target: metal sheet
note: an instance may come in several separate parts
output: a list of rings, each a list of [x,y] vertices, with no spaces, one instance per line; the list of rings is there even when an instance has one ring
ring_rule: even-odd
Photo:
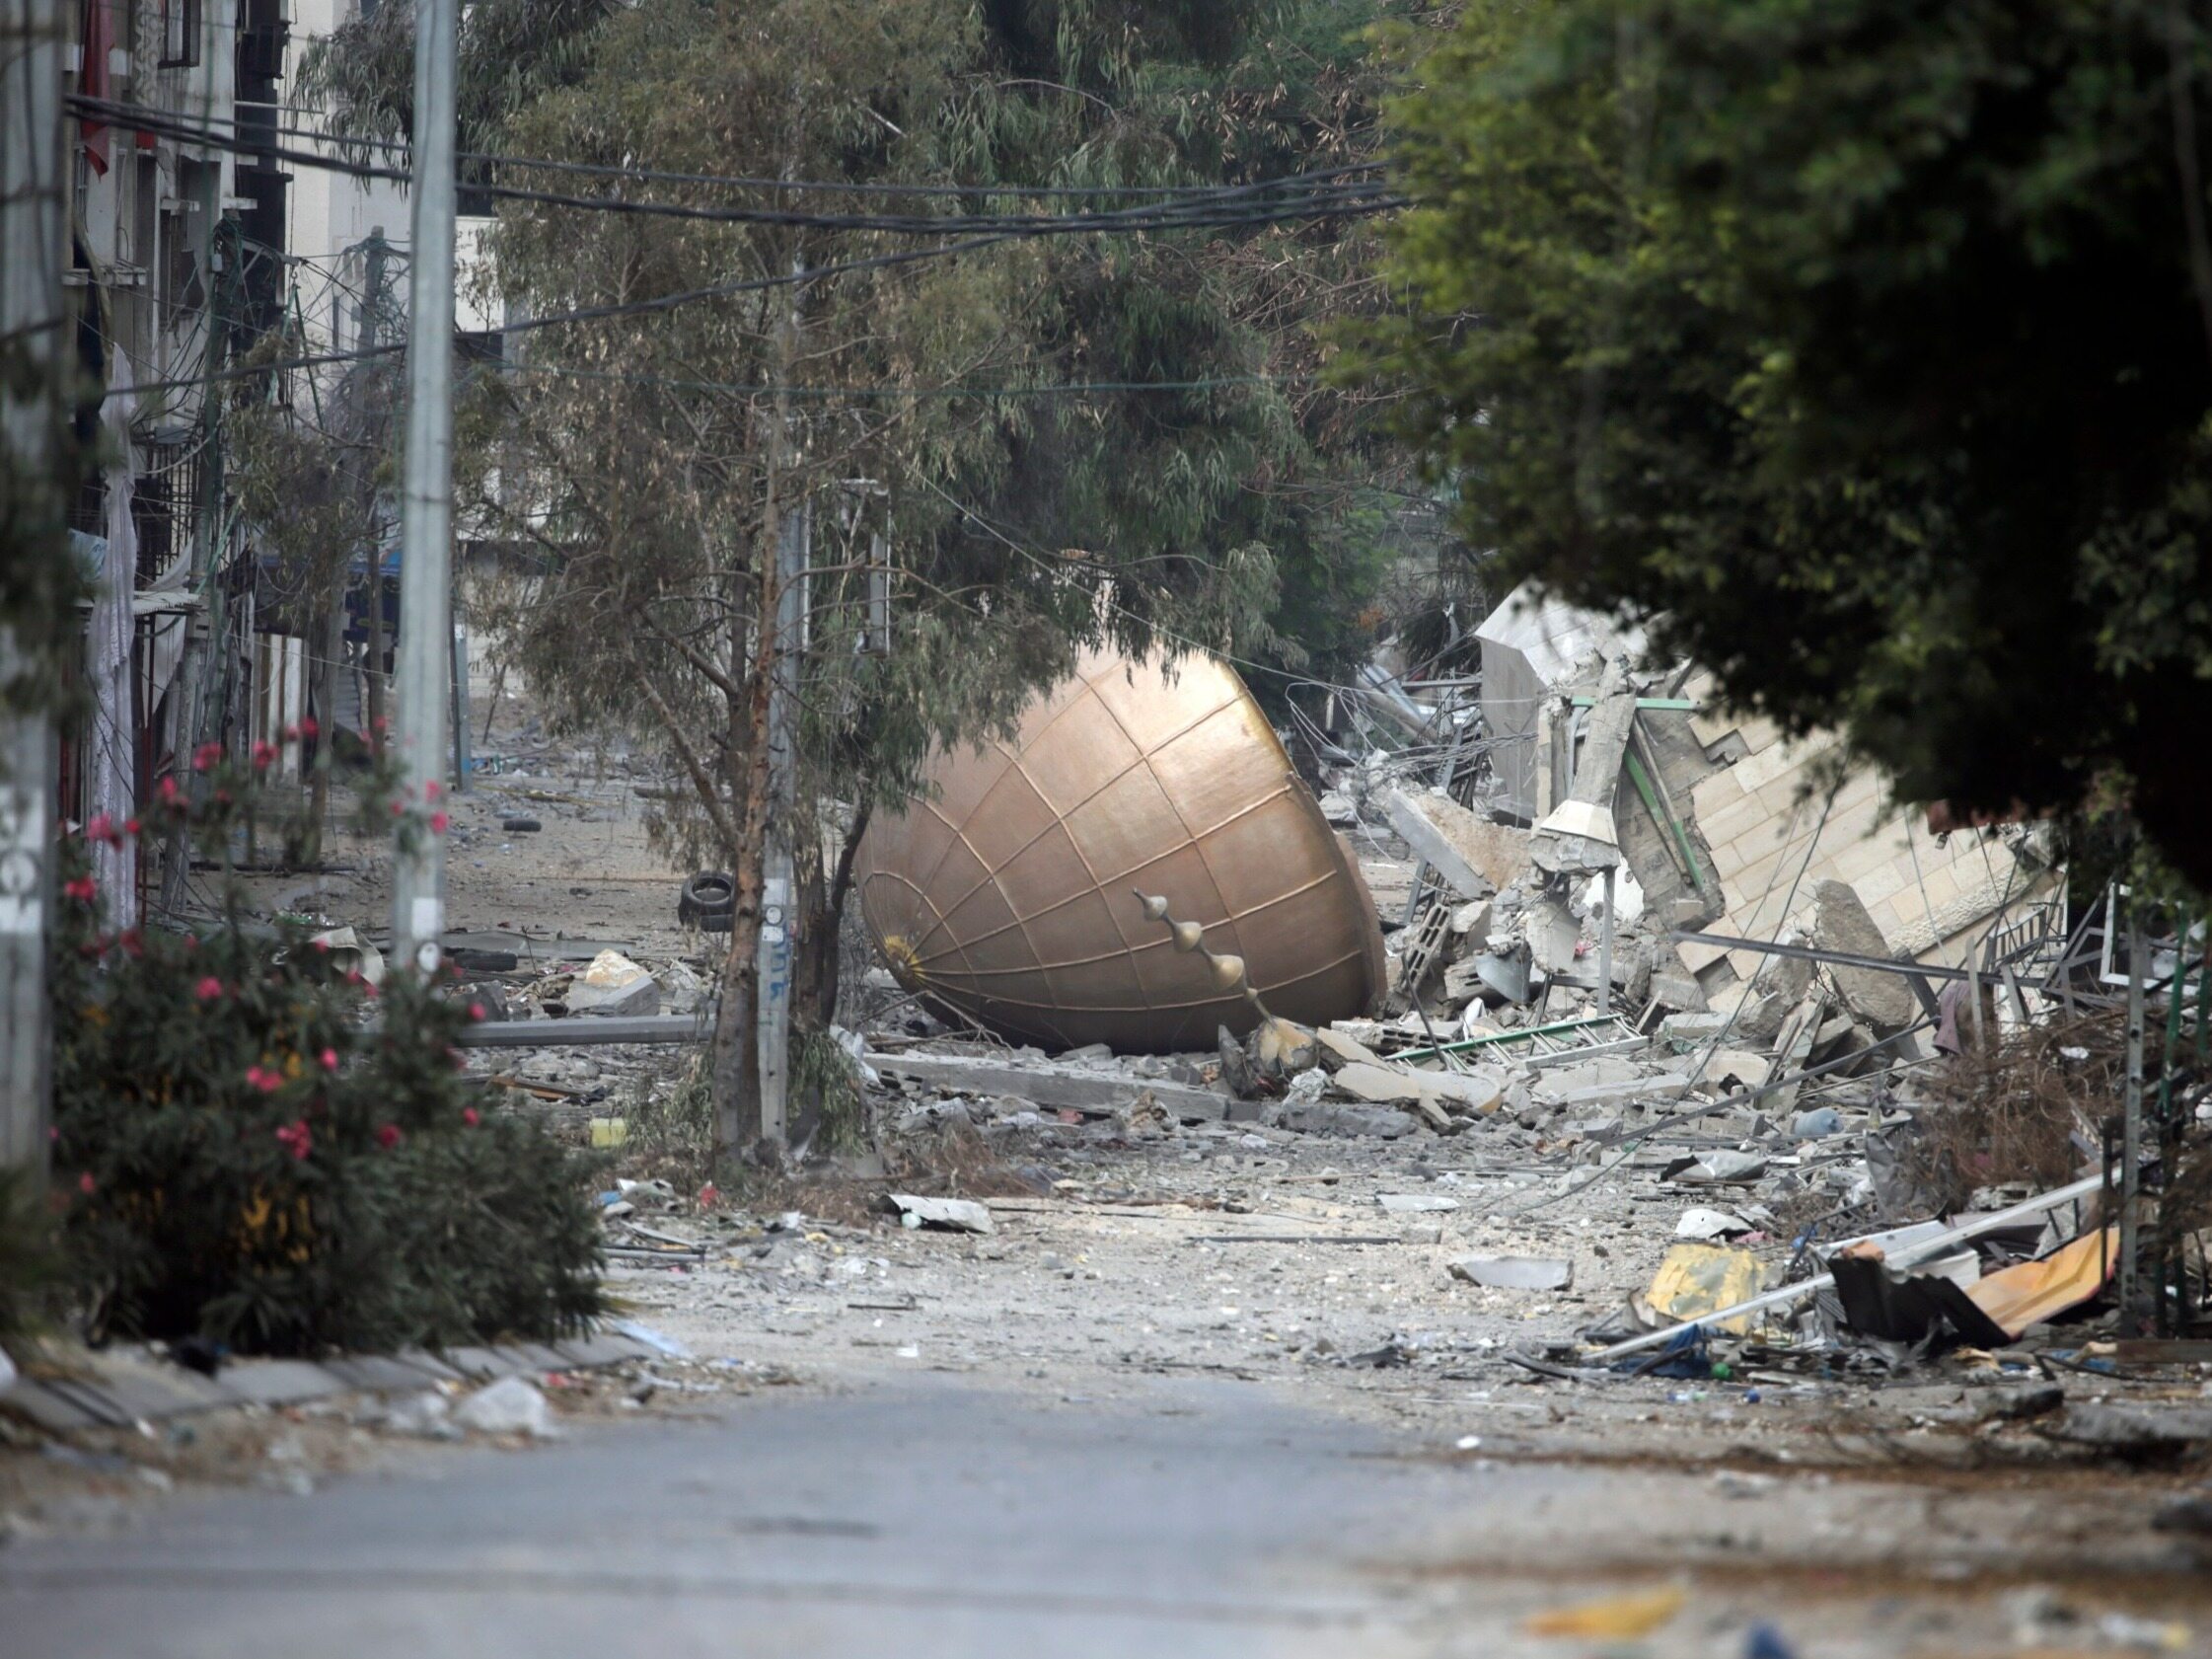
[[[1354,861],[1295,775],[1276,735],[1234,670],[1206,655],[1137,662],[1096,652],[1029,709],[1013,741],[939,756],[928,796],[871,826],[855,862],[862,911],[874,941],[900,981],[1010,1037],[1055,1046],[1106,1042],[1122,1053],[1212,1049],[1217,1024],[1241,1034],[1257,1021],[1251,1006],[1209,981],[1203,956],[1172,951],[1166,929],[1143,919],[1137,891],[1166,895],[1175,916],[1204,924],[1208,948],[1242,955],[1251,983],[1274,1014],[1312,1024],[1368,1012],[1385,989],[1385,962],[1376,912]]]

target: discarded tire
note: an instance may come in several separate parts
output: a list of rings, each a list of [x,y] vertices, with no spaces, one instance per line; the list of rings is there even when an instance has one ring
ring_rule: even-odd
[[[701,871],[687,878],[679,895],[678,918],[681,925],[698,928],[705,932],[727,932],[731,930],[734,901],[734,884],[728,873]]]

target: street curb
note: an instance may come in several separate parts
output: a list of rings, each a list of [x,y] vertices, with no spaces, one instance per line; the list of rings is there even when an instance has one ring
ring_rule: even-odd
[[[507,1376],[590,1370],[656,1356],[648,1345],[619,1334],[604,1333],[553,1343],[468,1347],[440,1355],[427,1350],[406,1350],[390,1355],[347,1356],[321,1362],[280,1359],[231,1361],[212,1380],[182,1368],[144,1348],[93,1355],[86,1376],[33,1378],[24,1375],[0,1395],[0,1410],[13,1410],[50,1432],[102,1427],[117,1428],[249,1405],[283,1407],[349,1393],[408,1393],[450,1382],[491,1382]]]

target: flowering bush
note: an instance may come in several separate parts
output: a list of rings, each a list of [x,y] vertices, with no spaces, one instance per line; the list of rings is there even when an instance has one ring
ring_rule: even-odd
[[[55,1172],[64,1202],[63,1239],[93,1335],[202,1336],[241,1350],[290,1353],[561,1336],[600,1311],[598,1234],[588,1200],[589,1159],[558,1146],[533,1121],[476,1110],[453,1043],[473,1013],[412,973],[396,973],[378,992],[295,928],[250,933],[236,904],[203,938],[156,930],[106,935],[80,841],[65,888],[56,955]],[[242,766],[202,750],[194,765],[207,779],[200,802],[169,790],[156,810],[186,818],[204,842],[250,808],[258,755]],[[95,822],[87,836],[119,837],[126,829]]]

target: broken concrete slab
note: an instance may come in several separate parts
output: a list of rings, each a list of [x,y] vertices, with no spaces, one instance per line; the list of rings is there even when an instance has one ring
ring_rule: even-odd
[[[1504,1096],[1505,1084],[1501,1078],[1482,1072],[1451,1072],[1419,1070],[1414,1073],[1416,1081],[1429,1095],[1449,1101],[1464,1109],[1486,1114],[1497,1109]]]
[[[1548,1068],[1542,1082],[1543,1091],[1549,1093],[1585,1089],[1597,1086],[1635,1082],[1647,1075],[1644,1068],[1619,1055],[1603,1055],[1576,1061],[1570,1055],[1566,1063]]]
[[[214,1384],[230,1401],[277,1408],[340,1392],[339,1380],[317,1365],[302,1360],[268,1359],[237,1363],[224,1367]]]
[[[1681,1184],[1724,1184],[1746,1183],[1756,1179],[1766,1171],[1768,1161],[1760,1156],[1717,1147],[1667,1170],[1666,1178]]]
[[[660,1010],[660,988],[649,971],[618,950],[601,950],[584,972],[573,978],[563,999],[571,1015],[592,1015],[618,1018],[655,1015]]]
[[[1680,951],[1664,941],[1651,941],[1650,944],[1653,958],[1648,995],[1663,1007],[1684,1012],[1704,1012],[1709,1006],[1705,989],[1683,960]]]
[[[1777,1115],[1794,1112],[1806,1065],[1826,1016],[1827,1000],[1825,992],[1816,986],[1808,989],[1776,1037],[1774,1056],[1764,1087],[1769,1090],[1769,1108]]]
[[[1731,1017],[1724,1012],[1675,1013],[1661,1019],[1658,1031],[1659,1041],[1678,1051],[1685,1051],[1731,1035]]]
[[[1581,924],[1566,901],[1552,894],[1545,894],[1532,901],[1525,911],[1525,935],[1533,964],[1547,977],[1575,971],[1577,965],[1577,949],[1582,941]]]
[[[1384,801],[1386,816],[1419,858],[1435,868],[1462,899],[1481,899],[1512,883],[1528,866],[1528,831],[1489,821],[1443,794],[1393,790]]]
[[[1703,1080],[1706,1084],[1724,1088],[1733,1084],[1745,1089],[1755,1089],[1763,1085],[1772,1063],[1771,1056],[1740,1048],[1725,1047],[1714,1050],[1703,1063]]]
[[[1447,1004],[1462,1007],[1474,1000],[1482,997],[1487,989],[1495,989],[1482,965],[1487,961],[1496,961],[1482,952],[1445,964],[1442,989]]]
[[[1295,1104],[1286,1101],[1262,1116],[1262,1121],[1306,1134],[1394,1139],[1415,1133],[1419,1125],[1413,1114],[1395,1107],[1323,1101]]]
[[[1787,1000],[1777,994],[1738,983],[1717,991],[1709,998],[1708,1011],[1733,1017],[1731,1039],[1744,1044],[1772,1041],[1795,1005],[1795,997]]]
[[[2059,1439],[2119,1454],[2143,1456],[2172,1455],[2212,1440],[2212,1406],[2132,1404],[2084,1402],[2069,1405],[2063,1417],[2042,1432]]]
[[[1336,1087],[1358,1099],[1372,1103],[1415,1102],[1431,1093],[1414,1074],[1382,1064],[1363,1063],[1344,1065],[1335,1075],[1333,1081]]]
[[[1451,931],[1456,935],[1472,938],[1479,943],[1487,941],[1490,934],[1495,907],[1491,899],[1481,899],[1468,902],[1453,912],[1450,923]]]
[[[883,1206],[899,1216],[902,1226],[911,1229],[922,1228],[991,1236],[995,1230],[990,1211],[981,1203],[969,1200],[890,1192],[884,1196]]]
[[[1567,1108],[1573,1108],[1637,1101],[1666,1101],[1680,1098],[1691,1088],[1691,1079],[1685,1074],[1663,1073],[1612,1084],[1602,1084],[1554,1095],[1545,1091],[1546,1097]]]
[[[1566,1259],[1517,1256],[1475,1256],[1460,1257],[1449,1264],[1448,1270],[1455,1279],[1489,1288],[1534,1291],[1563,1291],[1572,1288],[1574,1263]]]
[[[1637,701],[1625,658],[1615,656],[1603,669],[1592,708],[1582,728],[1579,752],[1575,752],[1574,771],[1566,798],[1537,825],[1530,838],[1531,861],[1550,872],[1588,873],[1614,867],[1621,862],[1618,831],[1611,808],[1617,792],[1635,719]]]
[[[1815,883],[1811,941],[1820,948],[1870,957],[1889,957],[1893,952],[1855,887],[1842,880],[1824,879]],[[1846,1008],[1885,1037],[1913,1023],[1920,1013],[1908,982],[1900,975],[1838,965],[1828,971]]]
[[[1403,1214],[1418,1213],[1438,1213],[1453,1211],[1459,1209],[1459,1200],[1441,1195],[1394,1193],[1377,1194],[1377,1202],[1386,1212]]]
[[[870,1051],[866,1062],[881,1074],[912,1079],[955,1093],[976,1096],[1013,1095],[1043,1107],[1108,1114],[1131,1103],[1141,1090],[1148,1090],[1163,1107],[1182,1121],[1222,1121],[1227,1115],[1229,1096],[1210,1089],[1083,1067],[1063,1067],[1048,1061],[999,1061],[987,1058],[910,1053],[887,1054]]]
[[[1322,1027],[1315,1032],[1315,1038],[1321,1052],[1322,1065],[1331,1067],[1354,1064],[1382,1065],[1381,1059],[1372,1049],[1349,1034],[1334,1027]]]

